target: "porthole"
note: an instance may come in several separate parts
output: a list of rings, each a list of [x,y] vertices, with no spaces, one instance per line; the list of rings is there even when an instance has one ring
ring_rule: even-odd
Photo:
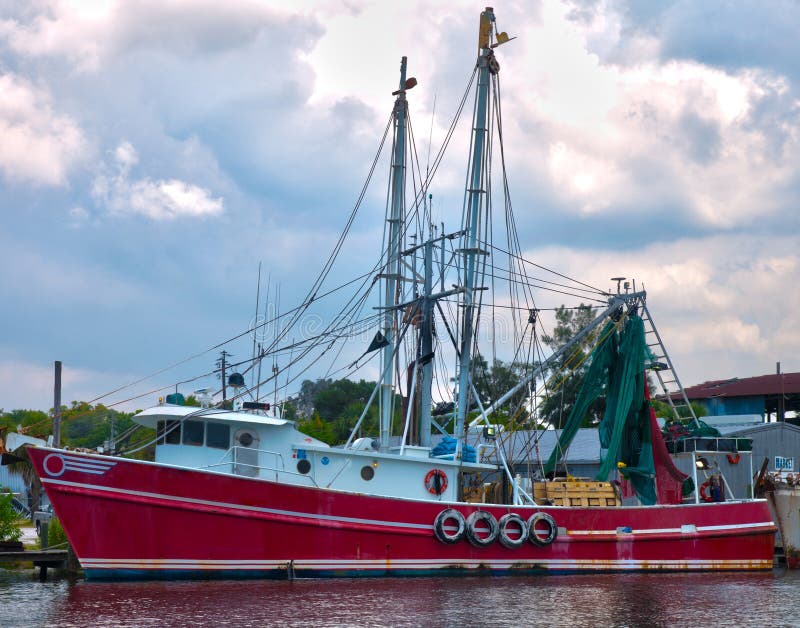
[[[373,467],[369,465],[365,465],[361,470],[361,477],[366,481],[373,479],[375,472]]]
[[[297,468],[298,472],[302,474],[306,474],[310,471],[311,467],[310,462],[306,459],[300,459],[297,464]]]

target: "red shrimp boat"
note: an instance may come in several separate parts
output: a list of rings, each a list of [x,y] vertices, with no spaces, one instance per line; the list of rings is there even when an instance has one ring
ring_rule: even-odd
[[[156,432],[154,462],[41,447],[29,447],[29,455],[80,563],[89,578],[152,578],[358,576],[608,571],[771,570],[775,528],[765,499],[696,504],[690,481],[672,465],[650,406],[646,372],[662,373],[674,370],[650,317],[643,291],[600,292],[608,307],[569,343],[529,369],[508,392],[491,400],[476,390],[474,365],[479,306],[490,290],[479,283],[496,267],[501,252],[508,253],[515,285],[530,288],[516,239],[499,248],[491,243],[489,191],[490,130],[500,131],[497,48],[511,39],[495,28],[495,15],[489,7],[480,16],[479,55],[471,83],[476,89],[468,179],[460,231],[436,233],[425,207],[429,178],[413,204],[426,219],[406,210],[404,196],[408,134],[406,94],[417,82],[407,77],[404,57],[393,111],[390,204],[387,209],[386,244],[373,284],[382,283],[381,329],[365,354],[381,355],[380,378],[347,444],[335,448],[299,432],[296,423],[257,402],[226,409],[162,404],[138,414],[134,420]],[[600,477],[584,486],[585,492],[612,490],[611,499],[588,496],[558,504],[539,490],[559,467],[558,455],[527,478],[504,451],[502,423],[491,419],[510,403],[531,416],[534,409],[525,393],[566,359],[570,350],[594,342],[587,373],[608,403],[599,429],[604,454]],[[458,365],[451,399],[432,399],[433,367],[448,350]],[[375,398],[380,404],[379,438],[354,438]],[[396,364],[407,363],[408,394],[399,413],[395,401]],[[583,417],[575,409],[560,435],[562,452]],[[440,303],[449,296],[460,301],[450,326]],[[536,309],[526,307],[520,328],[537,323]],[[481,489],[491,477],[498,478],[499,497]],[[447,331],[453,347],[439,344],[435,329]],[[392,443],[392,421],[403,426],[401,439]],[[330,333],[345,337],[343,319],[338,318]],[[657,364],[645,334],[657,338]],[[302,307],[317,301],[318,283]],[[458,273],[454,283],[443,279],[448,268]],[[407,228],[415,224],[423,229],[411,240]],[[450,435],[435,443],[433,428]],[[583,391],[574,407],[589,407]],[[627,488],[615,494],[609,478]],[[442,284],[435,291],[434,269]]]

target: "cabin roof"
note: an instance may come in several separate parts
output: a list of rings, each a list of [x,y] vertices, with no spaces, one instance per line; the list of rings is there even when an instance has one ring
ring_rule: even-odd
[[[132,420],[146,427],[155,428],[158,420],[193,418],[233,423],[242,423],[281,426],[291,422],[289,420],[247,412],[237,412],[212,408],[202,408],[167,404],[163,404],[145,410],[135,415]]]

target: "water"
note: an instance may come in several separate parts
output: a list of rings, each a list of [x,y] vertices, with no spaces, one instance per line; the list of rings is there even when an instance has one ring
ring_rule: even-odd
[[[800,625],[800,572],[778,571],[754,574],[633,574],[483,578],[360,579],[272,581],[133,582],[105,583],[56,579],[41,584],[27,572],[0,571],[0,626],[182,626],[186,625],[283,626],[505,626],[787,626]]]

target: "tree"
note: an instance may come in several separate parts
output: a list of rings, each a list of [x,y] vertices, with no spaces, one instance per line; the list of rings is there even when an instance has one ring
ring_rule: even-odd
[[[287,408],[289,412],[296,412],[295,417],[301,419],[299,425],[307,429],[315,429],[315,415],[332,430],[331,444],[345,443],[353,428],[363,412],[376,384],[365,380],[354,381],[347,379],[334,380],[321,379],[315,381],[305,380],[298,395]],[[377,404],[374,400],[362,421],[359,432],[366,435],[377,435],[379,430],[378,409]],[[400,416],[398,411],[401,406],[401,396],[395,395],[395,417]],[[403,427],[402,420],[394,422],[393,432],[399,434]]]
[[[41,437],[45,436],[50,433],[52,422],[51,417],[45,412],[37,410],[17,409],[8,412],[0,411],[0,428],[7,427],[9,431],[21,431],[32,436]]]
[[[477,392],[484,407],[498,399],[514,387],[525,375],[532,366],[527,364],[513,363],[508,364],[500,360],[495,360],[490,368],[482,355],[476,354],[472,361],[472,378]],[[520,409],[527,400],[528,393],[527,389],[521,389],[505,403],[503,408],[497,409],[491,417],[492,422],[504,424],[507,428],[522,427],[518,418],[527,416],[526,412],[520,413]]]
[[[22,536],[22,532],[17,523],[18,516],[12,505],[12,496],[9,490],[0,493],[0,542],[4,542],[9,541],[14,542],[18,542]]]
[[[332,380],[328,379],[320,379],[316,380],[303,380],[299,393],[296,399],[296,406],[299,416],[304,417],[310,417],[315,409],[315,400],[317,395],[332,384]]]
[[[298,429],[299,431],[328,444],[333,444],[335,439],[332,425],[328,421],[323,421],[318,412],[314,412],[310,418],[303,420],[298,423]]]
[[[62,408],[62,436],[63,444],[74,447],[96,448],[103,445],[111,436],[112,422],[113,420],[115,435],[119,435],[133,426],[132,414],[121,412],[108,408],[102,404],[92,405],[85,402],[72,401],[70,408]]]
[[[587,367],[587,357],[597,335],[596,331],[589,335],[583,343],[567,353],[559,362],[557,367],[551,370],[549,379],[550,387],[538,408],[541,421],[559,429],[565,424],[576,401]],[[577,308],[567,308],[564,304],[557,309],[555,314],[556,322],[552,335],[545,335],[541,340],[554,351],[560,349],[578,333],[592,322],[598,313],[592,306],[581,303]],[[605,399],[597,399],[591,405],[584,420],[584,426],[596,426],[602,418],[605,407]]]
[[[667,402],[656,399],[651,399],[651,404],[655,411],[657,417],[672,420],[674,419],[674,414],[672,408]],[[707,415],[707,409],[701,404],[697,402],[690,402],[692,409],[694,410],[695,416],[699,418]],[[685,405],[678,409],[682,419],[688,419],[690,416],[688,409]]]

